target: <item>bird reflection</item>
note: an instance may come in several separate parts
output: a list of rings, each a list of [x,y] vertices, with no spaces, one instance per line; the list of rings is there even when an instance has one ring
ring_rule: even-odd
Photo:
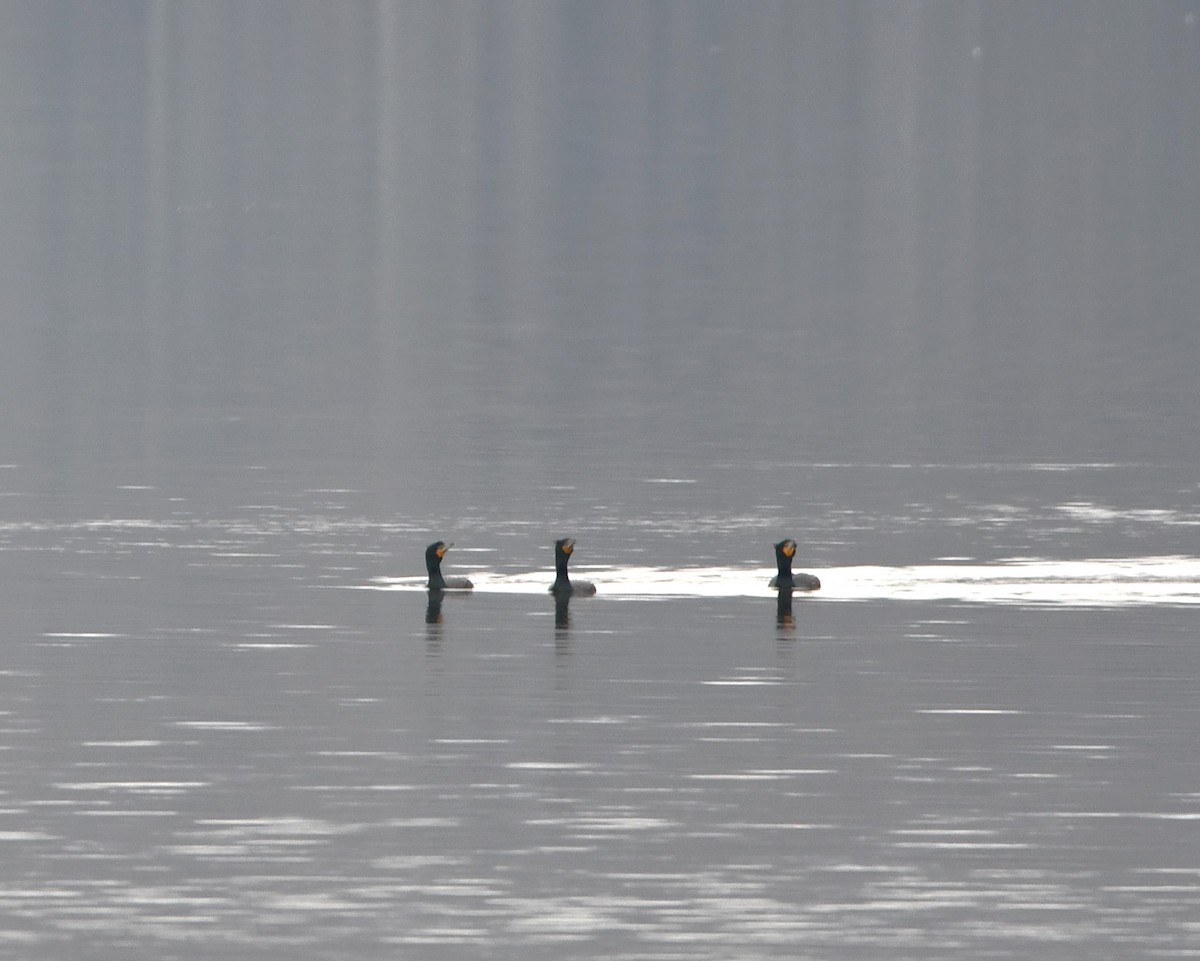
[[[560,654],[568,652],[569,632],[571,622],[569,610],[572,593],[560,593],[555,595],[555,613],[554,617],[555,629],[555,642],[556,652]]]
[[[793,602],[793,591],[785,588],[777,591],[777,628],[782,631],[792,631],[795,627],[795,623],[792,606]]]
[[[442,604],[445,592],[441,590],[434,589],[427,592],[427,604],[425,613],[426,635],[426,650],[428,655],[436,656],[441,654],[443,625]]]
[[[566,630],[570,625],[570,619],[569,608],[572,595],[569,593],[555,595],[555,625],[556,629]]]
[[[442,611],[442,605],[445,594],[445,591],[437,589],[432,589],[428,591],[428,599],[425,616],[425,624],[432,625],[440,624],[443,618]]]

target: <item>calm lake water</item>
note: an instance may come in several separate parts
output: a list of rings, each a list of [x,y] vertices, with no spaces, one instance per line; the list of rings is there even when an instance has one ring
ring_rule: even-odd
[[[0,328],[0,957],[17,959],[472,958],[551,959],[1123,959],[1200,957],[1199,331],[1200,3],[972,3],[818,4],[147,3],[17,4],[1,7]],[[790,535],[823,589],[782,602],[768,587],[775,542]],[[552,542],[577,538],[571,570],[598,583],[598,595],[554,604]],[[477,586],[436,600],[423,589],[424,546],[454,540],[444,566]]]

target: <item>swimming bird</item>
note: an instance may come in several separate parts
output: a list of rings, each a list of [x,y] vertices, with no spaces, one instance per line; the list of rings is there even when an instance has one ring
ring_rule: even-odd
[[[790,538],[785,539],[774,545],[777,562],[778,572],[771,580],[768,586],[782,590],[799,590],[810,591],[819,589],[821,585],[818,577],[808,573],[801,573],[793,574],[791,567],[793,558],[797,548],[796,542]]]
[[[429,578],[427,586],[430,590],[471,590],[474,585],[468,578],[460,577],[444,578],[441,572],[441,562],[447,550],[454,545],[438,541],[428,546],[425,552],[425,559]]]
[[[596,585],[590,582],[579,580],[572,582],[569,577],[567,568],[569,559],[575,545],[574,539],[564,538],[555,541],[555,555],[556,579],[553,585],[549,588],[550,592],[557,594],[592,595],[596,594]]]

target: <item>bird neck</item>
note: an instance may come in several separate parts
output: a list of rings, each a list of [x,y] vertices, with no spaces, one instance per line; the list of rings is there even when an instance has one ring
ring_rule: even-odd
[[[556,554],[556,579],[553,586],[553,590],[558,591],[567,591],[572,590],[567,568],[569,559],[569,555],[559,550]]]
[[[445,587],[445,582],[440,569],[440,559],[435,557],[427,558],[428,583],[428,587],[432,589],[441,589]]]

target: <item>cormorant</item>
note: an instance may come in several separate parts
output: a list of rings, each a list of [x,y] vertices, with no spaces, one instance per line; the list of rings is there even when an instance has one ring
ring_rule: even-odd
[[[427,587],[431,590],[469,590],[473,589],[473,583],[465,577],[453,577],[449,579],[444,578],[441,572],[441,562],[447,550],[454,545],[439,541],[428,546],[425,553],[426,564],[429,577]]]
[[[579,580],[572,582],[568,575],[568,561],[574,549],[575,541],[569,537],[555,541],[555,555],[556,579],[553,585],[549,588],[550,592],[557,594],[592,595],[596,594],[596,585],[590,582]]]
[[[789,538],[774,545],[777,562],[778,572],[776,576],[771,579],[769,586],[782,590],[797,590],[810,591],[819,589],[821,585],[818,577],[808,573],[799,573],[793,574],[791,567],[797,546],[795,541]]]

